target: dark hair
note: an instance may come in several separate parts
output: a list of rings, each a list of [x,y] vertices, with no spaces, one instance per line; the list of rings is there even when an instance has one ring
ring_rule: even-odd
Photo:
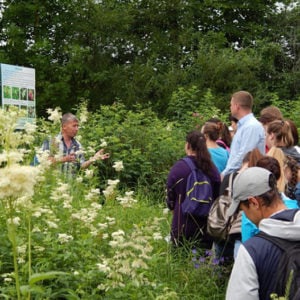
[[[278,120],[283,120],[283,116],[280,110],[280,109],[275,106],[268,106],[261,110],[259,120],[261,123],[265,125],[273,121]]]
[[[264,156],[257,161],[256,166],[259,167],[264,168],[268,170],[273,173],[277,181],[278,180],[279,180],[281,176],[281,170],[280,165],[277,159],[273,157],[269,156]]]
[[[267,207],[271,205],[274,201],[275,198],[280,199],[281,199],[280,193],[278,191],[276,184],[276,180],[274,176],[273,176],[275,180],[275,187],[271,189],[271,190],[263,194],[258,196],[258,197],[262,198],[263,202]]]
[[[273,133],[275,137],[276,142],[276,146],[278,146],[278,144],[282,143],[283,144],[279,146],[289,147],[293,146],[294,144],[291,127],[289,122],[281,120],[275,120],[268,124],[267,131],[268,135],[269,134]]]
[[[230,132],[226,124],[221,121],[220,119],[216,118],[212,118],[208,120],[207,119],[207,123],[214,123],[218,126],[219,138],[220,139],[229,147],[230,147],[232,139],[230,133]]]
[[[213,177],[214,173],[213,171],[217,169],[216,168],[211,159],[211,157],[206,145],[206,140],[204,136],[201,132],[195,130],[190,132],[189,132],[186,137],[186,142],[188,143],[192,150],[196,152],[196,163],[198,168],[211,177]]]
[[[298,175],[299,165],[298,165],[296,160],[290,156],[287,155],[285,161],[285,165],[289,168],[290,168],[292,176],[288,183],[287,182],[285,192],[288,197],[292,199],[295,199],[295,193],[294,195],[296,184],[297,186],[298,179]]]
[[[236,123],[238,123],[238,119],[232,115],[230,114],[229,113],[229,118],[228,118],[230,122],[232,121]]]

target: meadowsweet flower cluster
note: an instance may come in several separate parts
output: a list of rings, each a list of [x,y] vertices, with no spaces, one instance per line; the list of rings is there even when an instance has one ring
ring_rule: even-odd
[[[106,257],[103,255],[99,258],[100,262],[97,264],[98,270],[106,275],[108,279],[106,282],[98,285],[98,289],[107,291],[111,289],[124,287],[129,280],[135,287],[145,286],[149,286],[153,288],[157,286],[157,282],[150,280],[147,276],[147,271],[149,268],[149,262],[154,255],[153,251],[152,242],[162,238],[160,231],[161,218],[154,218],[146,222],[145,226],[139,226],[134,224],[131,233],[126,233],[124,230],[120,229],[114,232],[110,235],[111,239],[109,242],[113,254],[111,258]]]
[[[133,193],[135,192],[131,191],[127,191],[123,197],[119,196],[116,198],[120,203],[123,207],[132,207],[133,204],[138,202],[137,201],[137,200],[133,198]]]
[[[60,108],[58,107],[54,109],[54,110],[50,108],[47,109],[47,112],[49,115],[48,119],[54,123],[55,124],[60,123],[61,121],[62,113]]]
[[[62,244],[63,244],[67,243],[73,240],[73,236],[63,233],[59,233],[58,236],[58,241]]]
[[[115,180],[108,180],[108,184],[105,190],[103,190],[103,193],[106,199],[110,199],[114,194],[116,187],[119,182],[119,180],[117,179]]]
[[[115,172],[119,172],[123,170],[124,169],[123,162],[121,161],[116,161],[115,163],[114,161],[113,168],[117,171]]]

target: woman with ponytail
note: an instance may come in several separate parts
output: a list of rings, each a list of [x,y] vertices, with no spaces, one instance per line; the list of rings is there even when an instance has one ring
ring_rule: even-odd
[[[167,198],[166,200],[168,208],[173,212],[172,222],[170,236],[171,234],[171,240],[175,246],[181,246],[186,241],[195,243],[200,247],[206,249],[211,249],[213,241],[211,236],[207,235],[207,217],[197,217],[182,213],[181,205],[185,198],[186,193],[187,179],[191,172],[190,168],[184,160],[179,159],[172,167],[169,173],[167,181]],[[193,161],[193,162],[210,180],[213,192],[213,200],[218,196],[220,185],[220,176],[218,171],[211,159],[210,154],[207,148],[205,138],[203,134],[196,130],[187,134],[186,138],[185,149],[186,156]]]

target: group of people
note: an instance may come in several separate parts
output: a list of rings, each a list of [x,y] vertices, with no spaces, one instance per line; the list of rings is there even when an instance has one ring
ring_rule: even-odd
[[[272,276],[276,270],[282,251],[268,241],[255,235],[261,230],[269,235],[300,242],[300,213],[298,209],[300,201],[300,155],[299,138],[297,128],[292,120],[284,119],[280,109],[274,106],[270,106],[261,110],[259,118],[255,117],[252,111],[253,105],[253,97],[248,91],[239,91],[232,95],[230,105],[230,124],[229,129],[224,123],[217,119],[207,120],[200,130],[195,130],[189,133],[186,138],[185,149],[186,156],[193,160],[196,166],[209,177],[213,190],[213,200],[228,190],[229,176],[233,176],[232,196],[231,205],[228,211],[228,217],[233,215],[231,227],[226,241],[217,241],[207,233],[207,216],[197,218],[193,216],[184,214],[181,209],[181,204],[184,200],[186,191],[186,179],[191,171],[184,160],[180,159],[172,167],[167,178],[167,205],[173,213],[170,236],[174,245],[179,246],[187,242],[203,248],[214,248],[217,256],[226,255],[232,256],[234,264],[228,285],[226,299],[230,300],[239,299],[270,299],[270,294],[274,289],[274,282]]]

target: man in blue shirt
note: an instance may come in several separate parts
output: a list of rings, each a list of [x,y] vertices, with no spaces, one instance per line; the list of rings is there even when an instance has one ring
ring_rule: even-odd
[[[249,92],[245,91],[240,91],[233,94],[231,98],[231,103],[230,108],[232,116],[238,119],[238,123],[237,130],[233,138],[231,146],[230,154],[225,170],[221,173],[222,177],[240,169],[244,157],[247,153],[257,147],[263,155],[265,152],[265,133],[264,129],[262,125],[254,116],[252,112],[253,102],[253,97]]]

